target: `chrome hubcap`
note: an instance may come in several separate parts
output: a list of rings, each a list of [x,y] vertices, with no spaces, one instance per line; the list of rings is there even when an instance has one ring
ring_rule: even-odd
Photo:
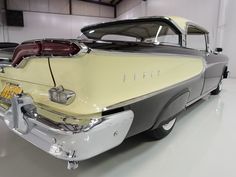
[[[171,129],[175,123],[176,122],[176,118],[172,120],[166,124],[162,125],[162,128],[167,131]]]

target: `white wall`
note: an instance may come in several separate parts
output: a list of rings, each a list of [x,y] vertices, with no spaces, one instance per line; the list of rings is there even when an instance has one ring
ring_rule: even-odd
[[[236,51],[234,48],[236,39],[236,35],[235,31],[236,27],[236,20],[233,18],[236,17],[236,0],[155,0],[148,0],[145,2],[141,0],[124,0],[118,5],[117,12],[119,15],[118,19],[133,18],[144,16],[161,15],[175,15],[185,17],[200,24],[209,30],[211,34],[211,38],[212,48],[219,46],[224,47],[224,53],[228,55],[230,59],[230,68],[232,77],[236,77],[236,59],[233,58],[236,56]],[[72,10],[75,15],[69,16],[70,15],[50,14],[51,13],[68,13],[68,0],[8,0],[8,5],[13,9],[17,8],[24,10],[48,11],[48,13],[24,12],[25,28],[15,27],[6,27],[3,32],[2,18],[0,15],[0,41],[4,41],[21,42],[25,40],[36,38],[56,37],[65,38],[74,38],[80,35],[80,28],[89,24],[113,20],[113,18],[104,18],[94,17],[76,16],[86,14],[96,16],[108,16],[114,13],[109,7],[105,7],[90,5],[73,0],[74,6]],[[4,2],[0,0],[0,9]]]
[[[184,0],[148,0],[145,2],[143,1],[138,4],[118,17],[120,19],[128,18],[132,18],[144,16],[179,16],[184,17],[191,20],[204,27],[209,31],[211,35],[210,36],[212,47],[215,47],[217,42],[216,35],[217,31],[218,17],[219,6],[220,0]],[[122,3],[117,7],[121,9],[128,5]]]
[[[226,53],[230,60],[230,66],[229,64],[231,75],[230,73],[231,77],[236,77],[236,19],[235,21],[236,13],[236,1],[234,0],[230,0],[226,1],[226,6],[225,23],[221,25],[224,29],[224,34],[223,43],[224,53]]]
[[[81,1],[75,0],[73,0],[72,3],[72,14],[80,15],[84,15],[100,17],[107,17],[114,18],[114,8],[109,6],[95,4]]]
[[[90,17],[82,16],[68,15],[54,14],[46,13],[24,12],[24,27],[5,27],[5,37],[6,41],[16,42],[20,42],[31,39],[44,38],[75,38],[79,36],[80,34],[80,29],[84,26],[91,24],[108,21],[113,20],[109,18]],[[0,39],[1,42],[4,39]]]
[[[122,15],[122,16],[126,14],[126,12],[130,12],[136,14],[136,13],[141,15],[142,14],[142,9],[138,9],[141,10],[141,11],[137,11],[136,12],[135,7],[139,6],[142,1],[143,0],[124,0],[122,1],[117,6],[117,15],[118,17]],[[133,15],[129,13],[127,13],[130,15]]]
[[[8,9],[15,10],[24,10],[24,27],[8,27],[3,25],[4,17],[0,17],[0,42],[4,41],[7,42],[20,42],[31,39],[44,38],[75,38],[80,35],[80,29],[84,26],[91,24],[108,21],[112,20],[114,16],[114,8],[112,7],[83,2],[78,0],[72,0],[72,14],[74,15],[69,15],[69,0],[7,0]],[[0,15],[4,15],[4,11],[2,8],[2,12]],[[4,1],[0,0],[0,3]]]
[[[42,12],[56,13],[65,14],[69,14],[69,0],[7,0],[7,3],[8,9],[19,10],[29,11]],[[102,17],[106,17],[113,18],[114,16],[114,8],[109,6],[95,4],[81,1],[77,0],[72,0],[72,14],[77,15]]]
[[[2,14],[3,8],[3,0],[0,0],[0,43],[2,38],[3,40],[3,12]]]
[[[132,4],[130,1],[122,1],[119,5],[118,3],[117,10],[117,15],[118,15],[117,19],[122,19],[135,18],[145,16],[147,16],[147,3],[142,1],[138,0],[135,4],[132,0]]]
[[[128,10],[118,17],[118,19],[135,18],[143,16],[166,15],[172,15],[181,16],[191,20],[199,24],[207,29],[210,32],[211,46],[213,50],[216,47],[223,47],[225,54],[230,58],[229,66],[231,74],[230,77],[236,77],[236,49],[233,47],[236,47],[236,19],[235,21],[236,13],[236,0],[173,0],[147,0],[147,2],[141,2],[135,6]],[[122,2],[118,7],[121,9],[128,5]]]
[[[215,47],[216,43],[216,37],[218,18],[219,0],[175,0],[177,1],[169,0],[149,0],[147,5],[148,11],[147,15],[175,15],[187,18],[199,24],[207,29],[210,33],[211,45]]]

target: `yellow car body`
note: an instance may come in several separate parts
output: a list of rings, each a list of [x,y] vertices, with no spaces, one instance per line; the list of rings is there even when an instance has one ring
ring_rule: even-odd
[[[29,55],[22,46],[33,45],[32,51],[42,49],[46,44],[45,50],[55,44],[53,40],[39,40],[24,43],[15,50],[13,57],[17,58],[24,49],[25,54],[16,65],[12,64],[1,64],[0,82],[1,98],[0,116],[4,120],[8,127],[25,139],[47,152],[58,158],[69,161],[69,168],[76,167],[78,161],[87,159],[110,149],[120,144],[125,138],[147,130],[152,131],[162,126],[168,133],[172,128],[166,128],[166,124],[175,120],[175,116],[187,107],[205,95],[217,89],[223,74],[227,74],[227,59],[220,61],[224,56],[213,54],[206,56],[204,52],[209,52],[208,48],[203,52],[186,48],[187,28],[194,26],[191,33],[204,35],[207,40],[208,32],[202,28],[185,19],[178,17],[153,17],[136,20],[144,23],[147,19],[151,22],[160,21],[169,25],[178,32],[180,44],[176,46],[160,45],[152,45],[153,52],[145,52],[146,46],[140,51],[135,51],[108,50],[92,47],[93,43],[83,43],[83,41],[75,40],[62,41],[61,44],[73,45],[80,49],[79,53],[63,56],[43,55],[39,53],[35,55]],[[135,20],[126,21],[106,23],[87,27],[81,30],[90,35],[103,26],[135,22]],[[68,99],[73,97],[70,102],[65,104],[52,100],[52,90],[68,95]],[[14,94],[7,87],[10,83],[23,91],[19,94]],[[160,26],[159,33],[164,27]],[[206,41],[207,48],[210,42]],[[6,102],[7,97],[11,102]],[[108,41],[106,45],[111,45]]]

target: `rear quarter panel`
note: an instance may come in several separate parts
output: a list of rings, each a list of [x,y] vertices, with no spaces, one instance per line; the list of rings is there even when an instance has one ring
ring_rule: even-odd
[[[110,106],[131,99],[160,90],[170,87],[199,75],[204,71],[204,63],[201,57],[195,56],[186,56],[163,54],[148,54],[119,52],[108,52],[95,50],[87,55],[70,58],[54,58],[50,59],[53,74],[57,85],[62,85],[67,89],[75,91],[77,95],[75,101],[70,105],[66,107],[61,105],[57,105],[58,108],[79,114],[91,114],[101,112]]]

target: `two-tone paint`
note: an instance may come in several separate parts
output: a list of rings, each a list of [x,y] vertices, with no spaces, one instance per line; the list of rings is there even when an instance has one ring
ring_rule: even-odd
[[[77,45],[83,46],[83,54],[65,57],[50,56],[46,57],[29,57],[26,63],[17,68],[11,66],[10,59],[6,68],[6,60],[2,60],[0,76],[0,90],[9,82],[19,85],[23,90],[25,95],[17,97],[12,101],[18,111],[14,110],[11,105],[6,105],[1,101],[0,115],[8,126],[13,126],[12,130],[41,149],[58,158],[69,161],[69,168],[77,167],[77,161],[87,159],[117,146],[126,138],[145,131],[154,129],[161,125],[166,123],[173,119],[187,107],[217,88],[222,78],[227,72],[227,57],[218,53],[214,53],[209,50],[208,32],[203,28],[185,19],[177,17],[153,17],[112,22],[85,27],[82,31],[90,30],[99,26],[140,21],[164,21],[174,28],[180,36],[179,45],[173,46],[159,45],[135,46],[120,50],[109,50],[88,42],[77,41]],[[189,25],[194,25],[199,29],[204,32],[206,40],[206,50],[202,51],[186,48],[187,29]],[[49,98],[49,89],[62,86],[66,89],[74,91],[76,97],[71,104],[65,105],[52,102]],[[19,133],[19,127],[14,125],[14,117],[12,113],[16,115],[18,122],[28,126],[24,133]],[[19,111],[23,109],[24,115]]]

